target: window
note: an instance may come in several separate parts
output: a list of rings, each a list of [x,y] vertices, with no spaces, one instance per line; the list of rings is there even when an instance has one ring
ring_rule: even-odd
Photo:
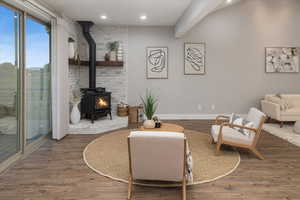
[[[25,108],[26,112],[26,119],[27,133],[26,137],[27,141],[26,144],[29,144],[33,141],[43,136],[48,134],[51,130],[51,86],[50,88],[51,80],[50,55],[50,28],[48,25],[41,23],[33,18],[27,16],[26,21],[26,31],[25,38],[26,54],[25,74],[26,102]]]
[[[0,4],[0,162],[5,160],[12,155],[20,151],[20,138],[18,128],[19,115],[18,108],[18,97],[20,92],[19,87],[19,41],[19,30],[20,14],[16,11]]]
[[[50,44],[51,38],[51,26],[34,17],[24,12],[9,5],[0,2],[0,165],[9,158],[33,146],[35,142],[39,142],[39,139],[50,133],[52,129],[51,118],[51,60],[50,52],[51,48]]]

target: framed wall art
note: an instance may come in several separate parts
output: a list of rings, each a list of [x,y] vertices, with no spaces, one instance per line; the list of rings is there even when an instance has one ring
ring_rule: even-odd
[[[184,74],[187,75],[204,75],[205,73],[205,43],[185,43],[184,46]]]
[[[269,47],[265,48],[266,55],[265,56],[265,62],[266,72],[269,73],[298,73],[299,71],[299,63],[300,51],[300,47]]]
[[[146,64],[147,78],[150,79],[167,79],[168,77],[168,48],[166,47],[147,47],[146,50]]]

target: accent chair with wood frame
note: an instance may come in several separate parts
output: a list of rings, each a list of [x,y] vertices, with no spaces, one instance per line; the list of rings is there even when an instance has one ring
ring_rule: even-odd
[[[182,182],[182,199],[186,200],[186,148],[187,148],[185,135],[183,133],[171,132],[163,132],[141,131],[132,131],[128,137],[129,168],[128,195],[129,200],[132,198],[132,192],[133,184],[134,180],[166,181],[177,182]]]
[[[259,159],[264,159],[262,155],[258,151],[256,148],[259,139],[262,132],[262,128],[266,118],[265,114],[255,108],[251,108],[247,116],[246,120],[254,123],[253,129],[248,127],[236,125],[228,122],[230,117],[221,115],[216,118],[215,125],[212,126],[211,131],[211,135],[212,143],[217,143],[216,150],[216,154],[219,155],[221,146],[223,144],[247,149],[254,153]],[[246,129],[250,131],[249,135],[244,134],[233,128]]]

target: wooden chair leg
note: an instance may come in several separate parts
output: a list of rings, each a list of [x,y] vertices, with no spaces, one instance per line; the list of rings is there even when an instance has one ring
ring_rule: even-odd
[[[282,121],[280,121],[280,128],[282,128],[284,124],[284,122]]]
[[[132,181],[132,177],[130,175],[128,183],[128,195],[127,199],[130,200],[131,200],[132,196],[132,185],[133,185]]]
[[[256,150],[258,149],[252,148],[251,150],[259,159],[264,160],[264,157]]]
[[[182,200],[186,200],[186,181],[184,178],[182,185]]]

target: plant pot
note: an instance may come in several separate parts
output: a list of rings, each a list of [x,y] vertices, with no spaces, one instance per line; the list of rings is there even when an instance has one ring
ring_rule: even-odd
[[[155,128],[155,124],[154,120],[145,120],[143,124],[144,128],[148,129],[152,129]]]
[[[70,117],[72,125],[73,124],[77,124],[81,121],[80,120],[81,117],[80,112],[78,108],[78,104],[80,103],[77,103],[73,104],[73,105],[71,113],[71,117]]]
[[[75,57],[75,46],[74,42],[70,42],[72,43],[69,43],[69,57],[70,59],[74,59]]]

